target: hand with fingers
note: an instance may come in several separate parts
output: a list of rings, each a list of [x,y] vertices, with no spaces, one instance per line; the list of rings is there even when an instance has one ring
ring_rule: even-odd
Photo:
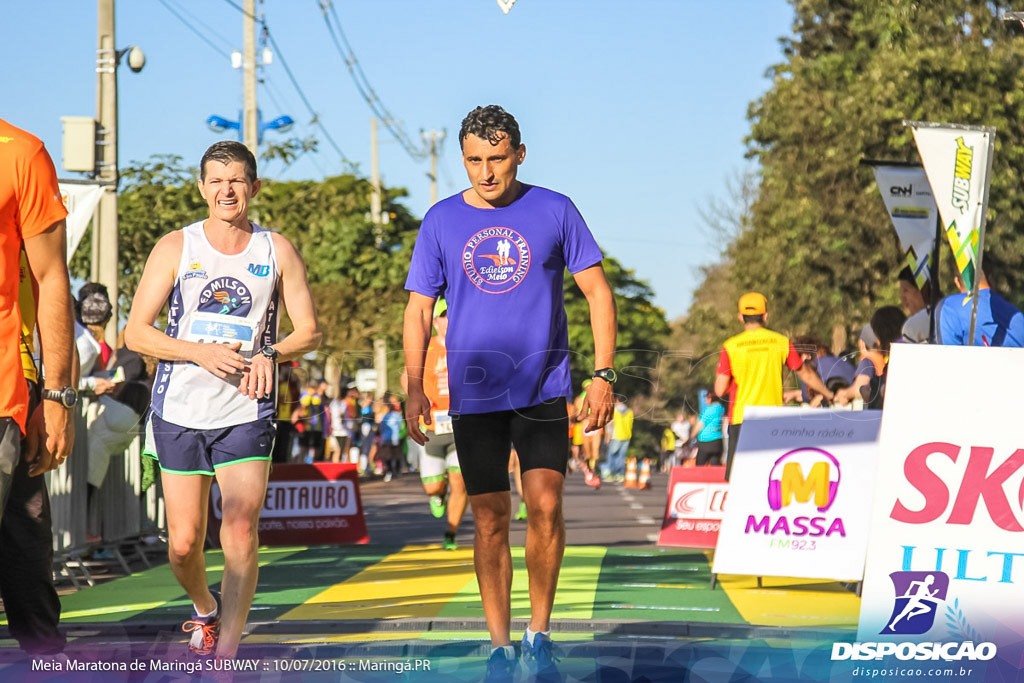
[[[422,416],[425,424],[429,425],[432,421],[430,401],[421,389],[410,388],[408,397],[406,401],[405,416],[407,426],[408,436],[419,445],[424,445],[429,439],[420,428],[420,417]]]
[[[248,366],[244,368],[238,391],[252,399],[263,398],[271,395],[274,384],[274,375],[276,371],[276,362],[263,354],[256,354],[250,360]]]
[[[246,360],[238,351],[241,346],[241,342],[233,342],[229,344],[215,343],[197,343],[190,360],[222,379],[234,374],[243,372],[246,367]]]
[[[62,465],[72,450],[74,439],[74,424],[72,410],[55,401],[43,401],[30,417],[26,427],[26,444],[24,459],[30,464],[29,475],[34,477],[55,469]]]
[[[590,433],[601,430],[611,419],[614,408],[614,396],[611,384],[600,378],[595,378],[588,388],[580,414],[586,417],[585,433]]]

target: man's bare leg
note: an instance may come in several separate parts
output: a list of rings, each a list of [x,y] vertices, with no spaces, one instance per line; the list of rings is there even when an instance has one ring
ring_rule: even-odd
[[[529,576],[529,590],[531,609],[530,630],[537,632],[549,631],[552,609],[565,547],[565,526],[562,505],[564,477],[561,473],[548,469],[538,468],[525,471],[522,476],[527,512],[527,533],[525,549],[526,564]]]
[[[460,472],[448,471],[449,491],[449,495],[447,507],[448,531],[453,533],[457,532],[468,502],[468,497],[464,481]]]
[[[511,514],[511,493],[506,491],[468,496],[473,513],[475,525],[474,548],[474,566],[480,590],[481,599],[493,647],[510,645],[510,603],[512,572],[512,563],[509,542],[509,526]]]
[[[209,493],[213,480],[213,476],[176,474],[161,471],[161,480],[167,513],[169,543],[168,556],[174,575],[196,607],[203,614],[211,613],[217,608],[216,601],[209,589],[203,551],[206,536]]]
[[[266,461],[246,461],[223,466],[217,469],[217,478],[221,491],[223,509],[220,539],[224,554],[225,566],[221,587],[222,593],[222,607],[220,633],[217,650],[217,657],[235,657],[254,595],[258,577],[258,518],[265,499],[270,462]]]

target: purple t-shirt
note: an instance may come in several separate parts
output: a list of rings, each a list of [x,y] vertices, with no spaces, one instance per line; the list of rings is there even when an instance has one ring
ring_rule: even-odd
[[[603,254],[570,198],[543,188],[524,184],[519,197],[505,208],[481,209],[467,205],[460,193],[437,203],[427,212],[418,235],[405,288],[429,297],[446,296],[449,322],[446,341],[452,414],[474,414],[529,407],[551,399],[571,396],[568,331],[563,295],[564,269],[574,274],[602,262]]]

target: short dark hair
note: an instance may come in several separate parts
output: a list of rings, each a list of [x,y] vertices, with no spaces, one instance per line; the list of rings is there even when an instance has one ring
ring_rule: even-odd
[[[206,164],[210,161],[216,161],[226,165],[233,162],[243,162],[246,167],[246,176],[250,183],[257,181],[257,162],[252,152],[242,143],[235,141],[220,141],[210,146],[202,156],[200,164],[200,179],[205,181]]]
[[[913,273],[909,266],[906,266],[899,272],[897,280],[905,282],[920,290],[926,305],[930,305],[931,291],[931,281],[926,279],[923,285],[919,286]],[[941,298],[941,289],[939,295]]]
[[[512,147],[517,150],[521,145],[521,137],[518,124],[513,116],[497,105],[490,105],[482,107],[477,107],[468,114],[462,122],[459,134],[460,149],[466,137],[472,135],[488,140],[492,145],[498,144],[503,137],[507,136]]]
[[[742,317],[744,323],[755,323],[764,324],[765,320],[764,314],[759,314],[755,315],[743,315]]]
[[[889,352],[891,344],[901,338],[903,325],[906,321],[906,316],[898,306],[885,306],[876,310],[870,319],[870,325],[877,338],[880,349],[885,353]]]

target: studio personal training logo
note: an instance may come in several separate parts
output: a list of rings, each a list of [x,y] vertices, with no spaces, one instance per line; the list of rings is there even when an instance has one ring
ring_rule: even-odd
[[[941,602],[945,602],[949,585],[949,576],[941,571],[922,572],[898,571],[890,574],[890,578],[893,583],[895,594],[894,606],[886,626],[882,629],[881,634],[921,635],[932,629]]]
[[[252,300],[252,294],[243,283],[233,277],[221,277],[213,280],[205,287],[200,295],[198,311],[246,317],[251,310]]]
[[[463,251],[463,264],[465,272],[476,287],[488,293],[499,294],[507,292],[518,286],[526,276],[531,264],[531,253],[527,241],[517,231],[504,227],[491,227],[479,231],[469,239]]]

